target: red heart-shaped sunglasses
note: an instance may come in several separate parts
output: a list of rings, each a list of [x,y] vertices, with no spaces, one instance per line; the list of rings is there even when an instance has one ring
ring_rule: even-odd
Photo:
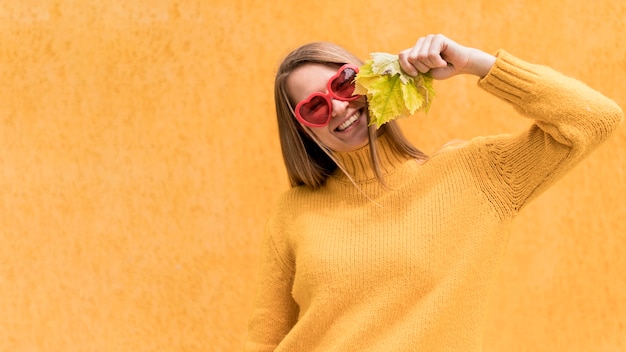
[[[352,101],[358,99],[360,95],[353,95],[355,88],[355,79],[358,72],[358,67],[351,64],[345,64],[339,68],[338,72],[330,78],[327,84],[327,89],[328,93],[316,92],[312,93],[308,98],[298,103],[295,109],[295,115],[298,121],[307,126],[312,127],[322,127],[328,124],[332,115],[332,104],[331,99],[335,99],[343,101]]]

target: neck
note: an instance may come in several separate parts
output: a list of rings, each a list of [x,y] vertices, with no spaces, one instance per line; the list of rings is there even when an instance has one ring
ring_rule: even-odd
[[[345,152],[335,153],[336,157],[346,173],[356,182],[363,182],[376,179],[376,174],[374,166],[371,159],[370,144],[350,152]],[[377,162],[380,172],[383,176],[391,172],[395,169],[410,157],[399,153],[394,149],[388,136],[385,133],[376,139]],[[340,169],[335,177],[342,178],[348,178]]]

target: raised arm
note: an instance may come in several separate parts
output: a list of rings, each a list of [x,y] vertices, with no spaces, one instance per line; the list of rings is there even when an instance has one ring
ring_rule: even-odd
[[[611,135],[623,119],[622,109],[613,101],[585,84],[545,66],[528,63],[502,50],[493,55],[487,54],[480,50],[463,46],[442,35],[431,35],[419,39],[415,45],[399,54],[401,66],[409,74],[430,71],[435,79],[446,79],[458,74],[470,74],[480,77],[478,84],[488,92],[512,105],[520,114],[535,121],[528,130],[516,135],[504,135],[477,138],[472,141],[475,159],[470,164],[476,167],[477,180],[498,208],[505,216],[516,212],[574,166]]]
[[[487,156],[484,160],[486,169],[495,171],[498,181],[494,186],[500,184],[505,188],[505,192],[498,192],[504,197],[503,202],[510,205],[513,212],[517,211],[570,170],[610,136],[623,120],[623,110],[612,100],[578,80],[564,75],[546,66],[528,63],[500,49],[496,54],[497,60],[487,75],[478,82],[480,87],[512,105],[521,115],[534,120],[534,124],[526,131],[517,135],[489,137],[483,138],[483,147]]]

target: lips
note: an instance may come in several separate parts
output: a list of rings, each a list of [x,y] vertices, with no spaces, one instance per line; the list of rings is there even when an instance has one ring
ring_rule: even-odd
[[[336,129],[337,131],[341,131],[340,132],[345,130],[357,121],[360,117],[360,111],[361,110],[357,111],[350,117],[345,121],[339,125]]]

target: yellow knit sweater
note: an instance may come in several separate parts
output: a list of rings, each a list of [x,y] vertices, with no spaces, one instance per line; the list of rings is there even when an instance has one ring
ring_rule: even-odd
[[[581,83],[546,67],[527,63],[503,51],[498,51],[495,66],[477,83],[486,91],[512,104],[519,113],[536,121],[530,129],[521,134],[479,137],[436,154],[423,164],[393,152],[385,136],[378,140],[384,175],[390,189],[382,187],[371,170],[367,147],[338,155],[359,188],[339,171],[321,188],[295,187],[285,193],[268,223],[255,309],[250,320],[246,351],[359,351],[481,351],[486,307],[498,265],[506,246],[511,221],[520,209],[565,173],[610,135],[624,117],[621,109],[612,101]]]

